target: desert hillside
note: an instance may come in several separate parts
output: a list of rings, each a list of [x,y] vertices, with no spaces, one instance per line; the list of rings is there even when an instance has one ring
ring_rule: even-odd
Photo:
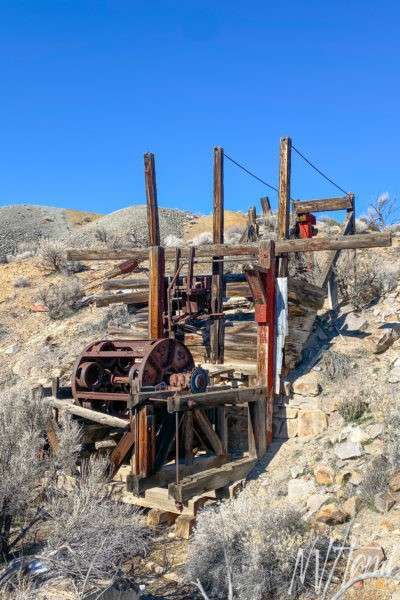
[[[210,506],[199,516],[197,532],[189,543],[177,539],[167,524],[153,531],[155,538],[148,555],[137,563],[137,580],[156,598],[194,598],[193,580],[207,580],[210,598],[224,598],[224,542],[241,569],[261,573],[264,580],[275,577],[273,585],[286,591],[297,549],[315,538],[343,540],[347,535],[359,556],[379,567],[400,562],[400,260],[400,240],[395,234],[392,248],[344,252],[337,270],[341,303],[336,311],[321,310],[301,364],[288,377],[286,387],[288,394],[274,410],[274,440],[264,460],[258,464],[236,500]],[[88,239],[97,246],[146,245],[145,209],[140,205],[105,216],[36,207],[7,207],[0,210],[0,218],[20,220],[18,227],[10,228],[1,250],[4,254],[0,268],[0,385],[2,395],[21,386],[48,385],[55,376],[68,385],[74,361],[88,342],[108,336],[109,328],[135,326],[137,315],[128,313],[124,305],[96,308],[91,300],[102,288],[102,282],[113,263],[69,264],[63,255],[66,245],[83,244]],[[164,243],[193,240],[209,243],[211,217],[199,217],[183,212],[164,209],[159,212]],[[377,578],[359,585],[345,597],[395,599],[398,585],[389,579]],[[226,213],[226,224],[235,240],[247,222],[242,213]],[[253,600],[256,582],[241,590],[239,597]],[[314,597],[311,583],[295,597]],[[271,236],[271,224],[260,223],[261,233]],[[221,527],[213,517],[217,505],[222,515]],[[238,539],[248,544],[249,554],[239,548]],[[321,233],[335,224],[319,223]],[[262,534],[265,523],[272,523],[268,533]],[[62,230],[60,246],[53,241]],[[137,278],[146,276],[145,264]]]

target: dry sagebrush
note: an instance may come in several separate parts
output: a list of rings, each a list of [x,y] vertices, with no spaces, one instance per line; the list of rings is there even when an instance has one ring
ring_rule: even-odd
[[[77,479],[65,490],[55,490],[46,503],[47,521],[46,525],[47,533],[46,544],[42,556],[49,561],[54,575],[72,579],[76,587],[82,591],[82,586],[86,587],[104,578],[115,580],[120,576],[123,563],[132,557],[145,554],[147,547],[147,532],[142,515],[137,508],[114,501],[107,486],[106,471],[107,463],[94,459],[89,464],[82,477]]]
[[[70,463],[76,452],[78,431],[70,424],[60,428],[60,437],[63,455],[57,458],[45,453],[45,432],[50,416],[49,410],[41,400],[35,398],[28,389],[21,386],[16,386],[3,391],[0,396],[0,555],[7,556],[13,547],[20,543],[33,525],[42,518],[41,504],[46,483],[56,476],[58,470],[63,468],[63,461]],[[62,437],[64,431],[68,432],[66,438]],[[15,529],[17,522],[20,528]]]
[[[244,492],[237,498],[205,511],[199,515],[196,530],[189,546],[187,571],[188,580],[202,586],[205,594],[211,599],[221,599],[260,600],[264,598],[287,598],[299,549],[307,550],[311,543],[312,536],[299,512],[293,508],[271,509],[259,499]],[[311,591],[314,572],[311,563],[309,575],[303,585],[296,577],[292,597],[297,597],[301,591]],[[321,548],[325,541],[321,540]]]
[[[71,314],[77,307],[77,302],[83,297],[84,293],[78,278],[70,279],[65,278],[63,281],[58,284],[52,284],[46,287],[41,288],[38,293],[38,298],[49,310],[49,315],[51,319],[61,319]]]

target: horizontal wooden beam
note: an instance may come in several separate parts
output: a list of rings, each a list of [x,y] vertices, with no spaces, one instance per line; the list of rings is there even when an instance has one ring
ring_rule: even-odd
[[[130,425],[129,421],[90,409],[84,408],[69,401],[60,400],[53,397],[43,397],[42,401],[55,409],[62,410],[74,415],[97,423],[115,428],[120,428],[125,429]]]
[[[319,236],[309,239],[299,239],[279,240],[275,241],[275,253],[279,255],[288,253],[367,248],[374,247],[386,247],[391,246],[392,240],[390,231],[379,233],[361,234],[349,236],[337,236],[325,237]],[[126,248],[126,249],[68,250],[68,260],[96,260],[100,261],[113,260],[120,260],[124,258],[136,258],[142,260],[148,259],[148,249],[139,248],[135,249]],[[196,248],[196,257],[227,256],[257,256],[259,249],[259,244],[254,243],[245,245],[239,245],[217,244],[201,246]],[[175,248],[165,248],[165,260],[175,261]],[[181,258],[189,258],[190,248],[181,248]]]
[[[256,462],[255,458],[245,458],[230,462],[216,468],[208,469],[195,475],[183,478],[180,483],[171,483],[168,487],[168,496],[178,502],[185,503],[193,497],[202,494],[207,491],[222,488],[246,477]]]
[[[354,199],[353,195],[347,195],[343,197],[339,197],[320,199],[301,201],[295,201],[294,206],[295,212],[298,214],[341,210],[345,209],[350,210],[353,208]]]
[[[207,392],[187,395],[177,396],[168,399],[167,406],[169,412],[175,412],[203,408],[210,408],[227,404],[241,404],[256,401],[265,396],[265,387],[255,387],[249,388],[245,387],[237,389],[234,388],[226,390]]]
[[[123,303],[134,304],[148,304],[148,289],[140,292],[133,292],[114,294],[106,294],[100,295],[95,298],[97,308],[107,306],[111,304]]]

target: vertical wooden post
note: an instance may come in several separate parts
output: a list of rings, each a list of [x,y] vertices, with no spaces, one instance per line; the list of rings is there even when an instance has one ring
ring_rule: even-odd
[[[221,244],[224,242],[224,188],[223,157],[224,155],[222,147],[214,147],[214,171],[213,216],[213,244]],[[216,316],[213,321],[210,334],[211,358],[211,362],[216,363],[223,363],[224,359],[224,323],[223,316]],[[213,259],[212,271],[211,306],[213,313],[218,314],[222,313],[223,307],[223,261],[217,262]],[[215,260],[220,257],[214,257]]]
[[[275,318],[276,296],[275,282],[276,276],[275,245],[273,241],[269,242],[260,244],[259,257],[259,264],[267,271],[262,276],[265,298],[266,299],[265,306],[256,314],[258,326],[257,331],[257,368],[259,384],[267,387],[266,399],[266,413],[265,417],[266,431],[266,444],[272,443],[272,424],[273,414],[274,392],[275,360]]]
[[[262,197],[260,200],[261,205],[264,218],[267,219],[271,212],[271,207],[270,205],[269,198],[267,197]]]
[[[154,157],[154,153],[146,153],[144,156],[145,180],[145,185],[147,204],[147,216],[148,228],[149,246],[159,246],[160,244],[159,219],[157,197],[156,178]]]
[[[290,202],[290,188],[291,166],[291,138],[285,137],[280,139],[280,155],[279,178],[279,199],[278,222],[278,239],[287,239],[289,234]]]
[[[152,339],[164,337],[164,324],[163,320],[164,306],[164,289],[165,263],[164,248],[160,246],[154,246],[149,249],[150,272],[149,291],[149,338]]]

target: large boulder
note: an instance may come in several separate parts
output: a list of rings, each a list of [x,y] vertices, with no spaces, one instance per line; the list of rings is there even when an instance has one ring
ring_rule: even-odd
[[[314,436],[319,434],[326,430],[328,426],[328,422],[327,415],[323,411],[319,410],[300,410],[298,414],[298,437],[305,437]]]

